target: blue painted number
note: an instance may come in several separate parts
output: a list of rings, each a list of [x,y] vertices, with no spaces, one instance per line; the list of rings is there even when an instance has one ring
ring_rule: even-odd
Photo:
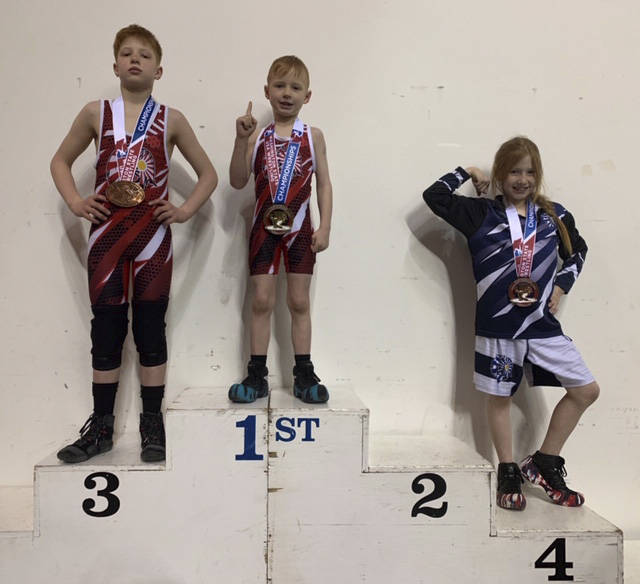
[[[244,429],[244,450],[242,454],[235,454],[235,460],[248,461],[256,461],[263,460],[263,455],[256,453],[256,415],[249,415],[244,420],[236,422],[236,427]]]

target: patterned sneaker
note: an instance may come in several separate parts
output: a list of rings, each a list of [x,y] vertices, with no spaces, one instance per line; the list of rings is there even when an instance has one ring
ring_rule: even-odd
[[[319,377],[315,374],[312,362],[308,361],[294,367],[293,371],[294,379],[294,396],[306,403],[324,403],[328,401],[329,397],[329,393],[327,389],[324,385],[317,383],[320,381]]]
[[[157,462],[165,460],[165,434],[162,413],[152,413],[144,412],[140,414],[140,422],[139,427],[141,438],[141,459],[145,462]]]
[[[269,392],[268,379],[267,381],[268,370],[266,366],[250,361],[248,365],[248,376],[240,383],[233,384],[230,388],[228,394],[230,400],[237,403],[250,403],[256,401],[256,399],[266,397]]]
[[[584,496],[580,493],[569,489],[566,484],[564,479],[567,475],[566,471],[564,467],[565,461],[561,456],[543,454],[536,450],[536,453],[523,460],[520,466],[525,478],[532,483],[543,487],[547,494],[555,504],[571,507],[581,506],[584,502]]]
[[[514,462],[510,463],[500,463],[498,467],[498,472],[497,503],[499,507],[512,510],[523,510],[526,506],[526,500],[522,492],[521,486],[524,480],[517,464]]]
[[[85,461],[94,456],[108,451],[112,449],[113,443],[112,439],[114,423],[114,416],[109,414],[97,416],[94,412],[87,420],[80,430],[80,438],[73,443],[62,448],[57,454],[58,459],[68,463],[76,463]]]

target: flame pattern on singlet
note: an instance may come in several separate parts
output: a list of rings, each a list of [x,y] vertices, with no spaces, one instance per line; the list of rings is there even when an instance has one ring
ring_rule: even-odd
[[[296,161],[290,188],[291,192],[298,190],[295,197],[286,203],[294,216],[291,231],[284,235],[275,235],[265,230],[263,224],[264,213],[272,204],[265,158],[264,133],[269,126],[263,129],[258,138],[254,150],[252,167],[255,177],[256,203],[249,245],[249,267],[251,275],[266,274],[278,274],[281,256],[283,254],[286,272],[312,274],[315,261],[315,253],[311,251],[311,237],[313,233],[309,208],[312,175],[315,170],[315,157],[310,125],[305,124],[300,148]],[[279,168],[282,168],[289,140],[276,135],[276,149]]]
[[[122,208],[107,202],[103,204],[112,212],[102,224],[92,225],[89,238],[87,263],[91,304],[123,304],[128,300],[130,279],[133,275],[133,301],[168,301],[172,270],[172,248],[170,227],[159,224],[152,216],[154,208],[147,205],[152,199],[168,199],[169,158],[166,145],[166,131],[168,108],[162,104],[148,130],[133,181],[142,185],[145,190],[145,201],[132,208]],[[103,100],[101,104],[101,126],[96,163],[95,193],[104,195],[109,184],[118,180],[111,101]]]

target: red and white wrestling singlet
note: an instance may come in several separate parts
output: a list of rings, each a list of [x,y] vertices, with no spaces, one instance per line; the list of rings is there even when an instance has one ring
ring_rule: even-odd
[[[266,274],[278,274],[281,254],[283,254],[286,272],[312,274],[316,256],[311,250],[311,238],[313,231],[311,224],[309,205],[311,193],[311,180],[316,165],[310,126],[305,124],[298,154],[296,158],[289,190],[291,197],[287,199],[287,206],[293,216],[291,230],[283,235],[276,235],[264,229],[264,213],[273,204],[265,156],[265,133],[274,129],[272,124],[262,130],[256,143],[253,155],[253,170],[255,177],[256,204],[249,244],[249,266],[251,275]],[[282,169],[290,140],[276,135],[275,139],[278,167]]]
[[[169,296],[172,268],[171,232],[168,226],[163,226],[152,217],[154,208],[147,205],[150,200],[168,198],[169,158],[166,145],[168,107],[158,104],[153,113],[136,166],[134,181],[144,188],[145,200],[137,206],[126,208],[116,206],[109,202],[103,203],[111,212],[106,221],[91,228],[88,247],[88,273],[91,304],[121,304],[127,302],[130,278],[133,274],[133,301],[167,301]],[[114,139],[112,102],[104,99],[101,103],[101,126],[96,165],[95,193],[104,195],[108,186],[119,179],[117,159],[118,152]]]

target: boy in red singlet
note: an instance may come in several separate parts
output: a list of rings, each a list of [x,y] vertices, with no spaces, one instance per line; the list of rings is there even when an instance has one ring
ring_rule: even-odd
[[[94,411],[81,430],[79,439],[58,451],[58,458],[66,462],[79,462],[111,449],[114,420],[113,411],[120,370],[122,345],[128,331],[129,283],[132,278],[132,329],[140,360],[140,375],[143,410],[140,416],[141,458],[147,462],[165,460],[165,439],[161,408],[164,389],[167,355],[164,318],[168,303],[172,268],[171,224],[185,222],[206,202],[218,183],[214,168],[182,113],[155,102],[151,96],[154,82],[162,77],[161,47],[151,32],[137,25],[131,25],[117,32],[114,43],[114,73],[120,80],[121,98],[90,102],[81,110],[51,161],[51,172],[57,188],[72,212],[92,223],[88,246],[89,291],[93,317],[91,324]],[[179,208],[168,200],[169,158],[176,145],[199,177],[194,190]],[[78,192],[71,171],[72,164],[93,140],[97,151],[95,191],[85,198]]]
[[[246,185],[253,171],[255,178],[256,203],[249,245],[249,267],[253,291],[252,311],[250,328],[251,352],[247,377],[229,388],[229,398],[235,402],[252,402],[268,394],[266,357],[270,334],[270,318],[275,303],[276,279],[282,256],[287,274],[287,299],[292,321],[292,339],[295,353],[294,382],[294,395],[307,403],[322,403],[329,399],[328,391],[315,374],[310,355],[311,325],[309,291],[316,253],[328,248],[332,207],[332,190],[323,135],[319,129],[303,123],[298,119],[298,113],[311,96],[308,70],[301,60],[291,55],[275,59],[268,73],[265,94],[272,108],[274,121],[259,132],[249,104],[246,113],[235,121],[237,134],[230,167],[230,184],[239,190]],[[312,176],[315,172],[320,217],[320,225],[316,230],[312,229],[309,210]]]

